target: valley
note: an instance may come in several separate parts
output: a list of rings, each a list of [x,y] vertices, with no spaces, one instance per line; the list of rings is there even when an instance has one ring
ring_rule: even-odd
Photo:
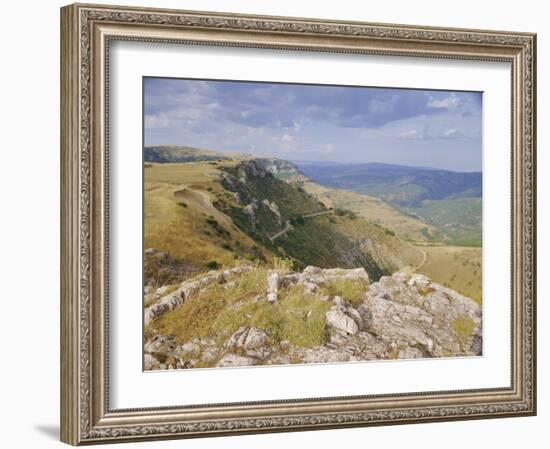
[[[407,198],[396,199],[392,189],[358,187],[359,175],[350,178],[357,185],[335,186],[324,166],[322,179],[311,180],[305,170],[287,161],[184,147],[161,146],[144,149],[144,253],[145,369],[156,369],[336,361],[469,355],[481,353],[481,246],[461,246],[456,242],[478,243],[481,203],[466,186],[467,181],[455,182],[443,198],[434,199],[410,187]],[[395,315],[395,328],[383,318],[390,312]],[[409,180],[421,183],[403,168]],[[439,330],[425,324],[437,321]],[[455,298],[451,309],[445,310],[451,298]],[[467,211],[468,220],[461,216],[461,211]],[[354,348],[344,355],[343,347]]]

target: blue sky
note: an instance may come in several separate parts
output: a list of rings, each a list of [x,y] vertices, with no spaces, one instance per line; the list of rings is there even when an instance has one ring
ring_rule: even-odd
[[[356,87],[175,79],[144,78],[144,109],[145,145],[177,144],[222,151],[251,153],[258,156],[271,156],[289,160],[331,161],[351,163],[379,162],[442,168],[459,171],[480,171],[482,163],[482,93],[473,92],[441,91]]]

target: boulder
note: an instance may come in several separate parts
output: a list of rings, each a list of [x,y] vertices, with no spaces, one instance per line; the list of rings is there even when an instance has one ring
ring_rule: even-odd
[[[144,344],[144,353],[162,353],[167,354],[172,353],[177,346],[176,338],[172,335],[162,335],[158,334]]]
[[[356,310],[350,307],[345,307],[335,306],[325,313],[326,322],[331,326],[348,334],[356,334],[361,330],[362,322],[360,315]]]
[[[198,354],[201,352],[201,348],[199,344],[195,342],[189,342],[180,346],[179,350],[180,356],[187,356],[191,355]]]
[[[274,271],[269,271],[267,280],[268,286],[268,302],[274,302],[278,300],[279,279],[280,277],[278,272]]]
[[[145,352],[143,361],[144,363],[144,369],[146,370],[150,370],[159,369],[160,362],[159,364],[159,362],[155,357],[148,353],[146,353]]]
[[[255,327],[242,326],[227,340],[224,346],[227,348],[250,350],[255,350],[268,344],[269,340],[269,336],[265,331]]]

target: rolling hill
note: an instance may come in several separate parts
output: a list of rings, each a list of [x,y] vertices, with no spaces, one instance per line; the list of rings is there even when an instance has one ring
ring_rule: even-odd
[[[481,249],[435,245],[429,241],[439,229],[375,197],[313,183],[290,162],[267,158],[253,158],[242,155],[221,158],[217,153],[177,146],[173,152],[165,147],[148,154],[144,167],[144,368],[148,370],[305,363],[481,355]],[[403,239],[410,232],[414,244]]]
[[[180,163],[206,161],[219,161],[232,159],[234,157],[240,157],[243,155],[234,155],[225,153],[221,153],[209,150],[193,148],[193,147],[170,145],[164,145],[162,146],[149,146],[144,148],[144,162],[161,163]]]
[[[425,223],[430,226],[418,229],[423,234],[420,240],[426,240],[465,246],[480,246],[482,241],[481,227],[482,219],[482,174],[478,172],[456,172],[423,167],[411,167],[378,163],[358,164],[349,164],[305,162],[298,162],[300,172],[325,188],[335,188],[377,198],[393,206],[403,214]]]
[[[423,200],[437,200],[470,197],[480,197],[482,190],[482,176],[480,172],[472,172],[466,173],[422,167],[412,167],[378,163],[356,164],[317,164],[313,162],[305,163],[301,162],[298,166],[301,172],[313,180],[323,185],[345,189],[378,197],[389,203],[404,207],[418,207]]]

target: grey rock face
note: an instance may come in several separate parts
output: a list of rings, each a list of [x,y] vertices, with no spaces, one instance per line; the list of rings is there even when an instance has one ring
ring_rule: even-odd
[[[150,354],[145,352],[144,357],[144,369],[147,370],[159,369],[160,364],[157,359]]]
[[[325,315],[327,323],[337,329],[352,335],[357,334],[362,329],[363,325],[362,319],[359,313],[354,308],[338,305],[334,305]]]
[[[301,356],[302,363],[320,363],[341,362],[350,361],[350,356],[347,352],[328,348],[323,346],[305,350]]]
[[[229,349],[245,351],[248,355],[258,358],[263,358],[269,354],[269,349],[264,347],[269,344],[269,336],[264,330],[254,327],[242,326],[225,342],[224,347]]]
[[[230,353],[225,355],[217,364],[218,367],[228,367],[247,366],[251,366],[255,364],[255,360],[250,357],[241,356],[234,354]]]
[[[397,273],[390,277],[383,277],[368,290],[366,299],[360,309],[367,311],[370,316],[366,323],[366,330],[379,336],[388,342],[395,342],[399,348],[415,347],[429,357],[468,355],[481,355],[481,307],[474,301],[438,284],[432,282],[425,276],[414,274]]]
[[[177,345],[175,337],[171,335],[155,335],[151,340],[147,341],[144,345],[144,353],[172,353]]]

